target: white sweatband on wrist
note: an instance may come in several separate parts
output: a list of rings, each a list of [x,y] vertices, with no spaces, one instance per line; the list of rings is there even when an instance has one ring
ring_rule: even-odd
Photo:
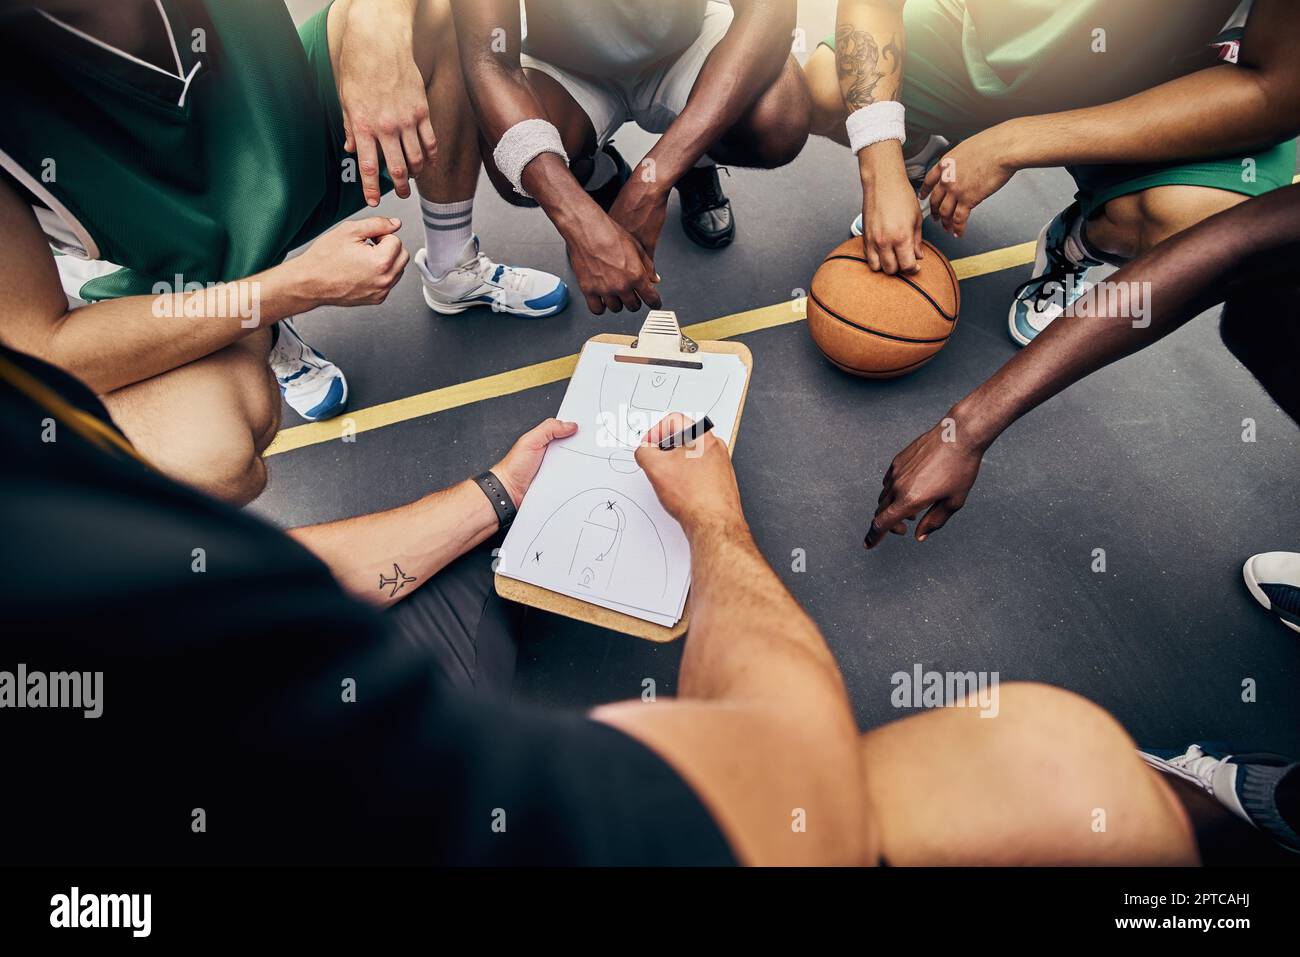
[[[903,105],[896,101],[879,101],[857,110],[850,114],[845,121],[851,150],[856,154],[865,147],[889,139],[896,139],[901,143],[905,140],[904,111]]]
[[[560,155],[567,165],[568,159],[558,129],[548,121],[538,118],[530,118],[522,121],[509,128],[501,138],[494,150],[493,157],[497,167],[519,195],[532,199],[522,186],[521,177],[526,166],[540,154],[549,152]]]

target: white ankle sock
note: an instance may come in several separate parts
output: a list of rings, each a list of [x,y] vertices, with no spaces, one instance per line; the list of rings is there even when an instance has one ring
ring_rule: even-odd
[[[429,270],[436,277],[442,276],[457,265],[465,247],[473,235],[472,221],[473,199],[444,204],[431,202],[421,198],[420,203],[426,238],[426,254]]]
[[[601,188],[613,178],[618,172],[618,168],[613,158],[603,150],[598,150],[593,158],[593,169],[583,187],[587,192],[592,192]]]
[[[1113,265],[1122,265],[1126,260],[1108,254],[1098,249],[1090,243],[1087,237],[1087,222],[1082,215],[1078,215],[1071,227],[1065,245],[1066,257],[1073,263],[1077,265],[1082,257],[1086,257],[1096,261]]]

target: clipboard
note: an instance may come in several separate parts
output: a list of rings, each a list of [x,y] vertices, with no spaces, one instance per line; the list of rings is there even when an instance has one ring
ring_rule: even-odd
[[[637,337],[601,333],[583,344],[604,343],[624,346],[615,353],[615,361],[680,368],[700,368],[700,363],[692,357],[698,354],[729,354],[737,356],[745,368],[745,379],[732,433],[727,442],[729,454],[733,455],[742,419],[753,367],[752,353],[744,343],[730,341],[693,341],[682,333],[675,312],[653,309],[647,316]],[[688,594],[681,618],[673,627],[666,627],[497,573],[494,577],[495,590],[501,598],[653,642],[670,642],[684,634],[689,626],[691,598]]]

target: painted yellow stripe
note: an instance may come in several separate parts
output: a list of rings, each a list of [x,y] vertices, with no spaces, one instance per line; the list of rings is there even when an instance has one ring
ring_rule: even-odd
[[[334,420],[293,427],[280,431],[265,454],[269,456],[341,438],[344,427],[360,432],[561,381],[571,376],[578,360],[574,354],[361,409]],[[688,326],[684,331],[693,338],[713,340],[724,339],[803,320],[806,316],[803,299],[799,299],[759,308]],[[1032,241],[953,260],[952,264],[959,281],[1030,263],[1033,258],[1036,244]],[[1292,183],[1300,182],[1298,173]]]
[[[1032,262],[1035,254],[1036,240],[994,250],[952,261],[952,266],[959,281],[980,276]]]
[[[575,354],[452,385],[358,410],[332,420],[293,427],[280,431],[265,454],[271,456],[316,444],[338,440],[346,429],[359,433],[486,400],[565,380],[572,375],[579,357]],[[684,327],[683,332],[698,340],[721,340],[804,320],[806,316],[806,301],[800,298],[721,317]],[[1034,257],[1035,242],[1027,242],[955,260],[952,264],[959,281],[1030,263]]]

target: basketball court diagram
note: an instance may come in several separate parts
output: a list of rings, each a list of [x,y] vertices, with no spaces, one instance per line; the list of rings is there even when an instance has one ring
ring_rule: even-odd
[[[610,365],[603,369],[594,421],[596,426],[591,444],[566,443],[565,448],[578,453],[604,459],[615,472],[630,474],[639,471],[634,455],[646,432],[671,411],[681,412],[697,420],[706,415],[713,415],[728,386],[728,376],[710,372],[691,372]]]
[[[581,492],[561,504],[547,519],[523,552],[521,566],[530,578],[541,576],[552,582],[564,584],[576,592],[629,603],[649,597],[662,599],[669,583],[669,561],[663,539],[650,514],[626,494],[610,488],[594,488]]]

